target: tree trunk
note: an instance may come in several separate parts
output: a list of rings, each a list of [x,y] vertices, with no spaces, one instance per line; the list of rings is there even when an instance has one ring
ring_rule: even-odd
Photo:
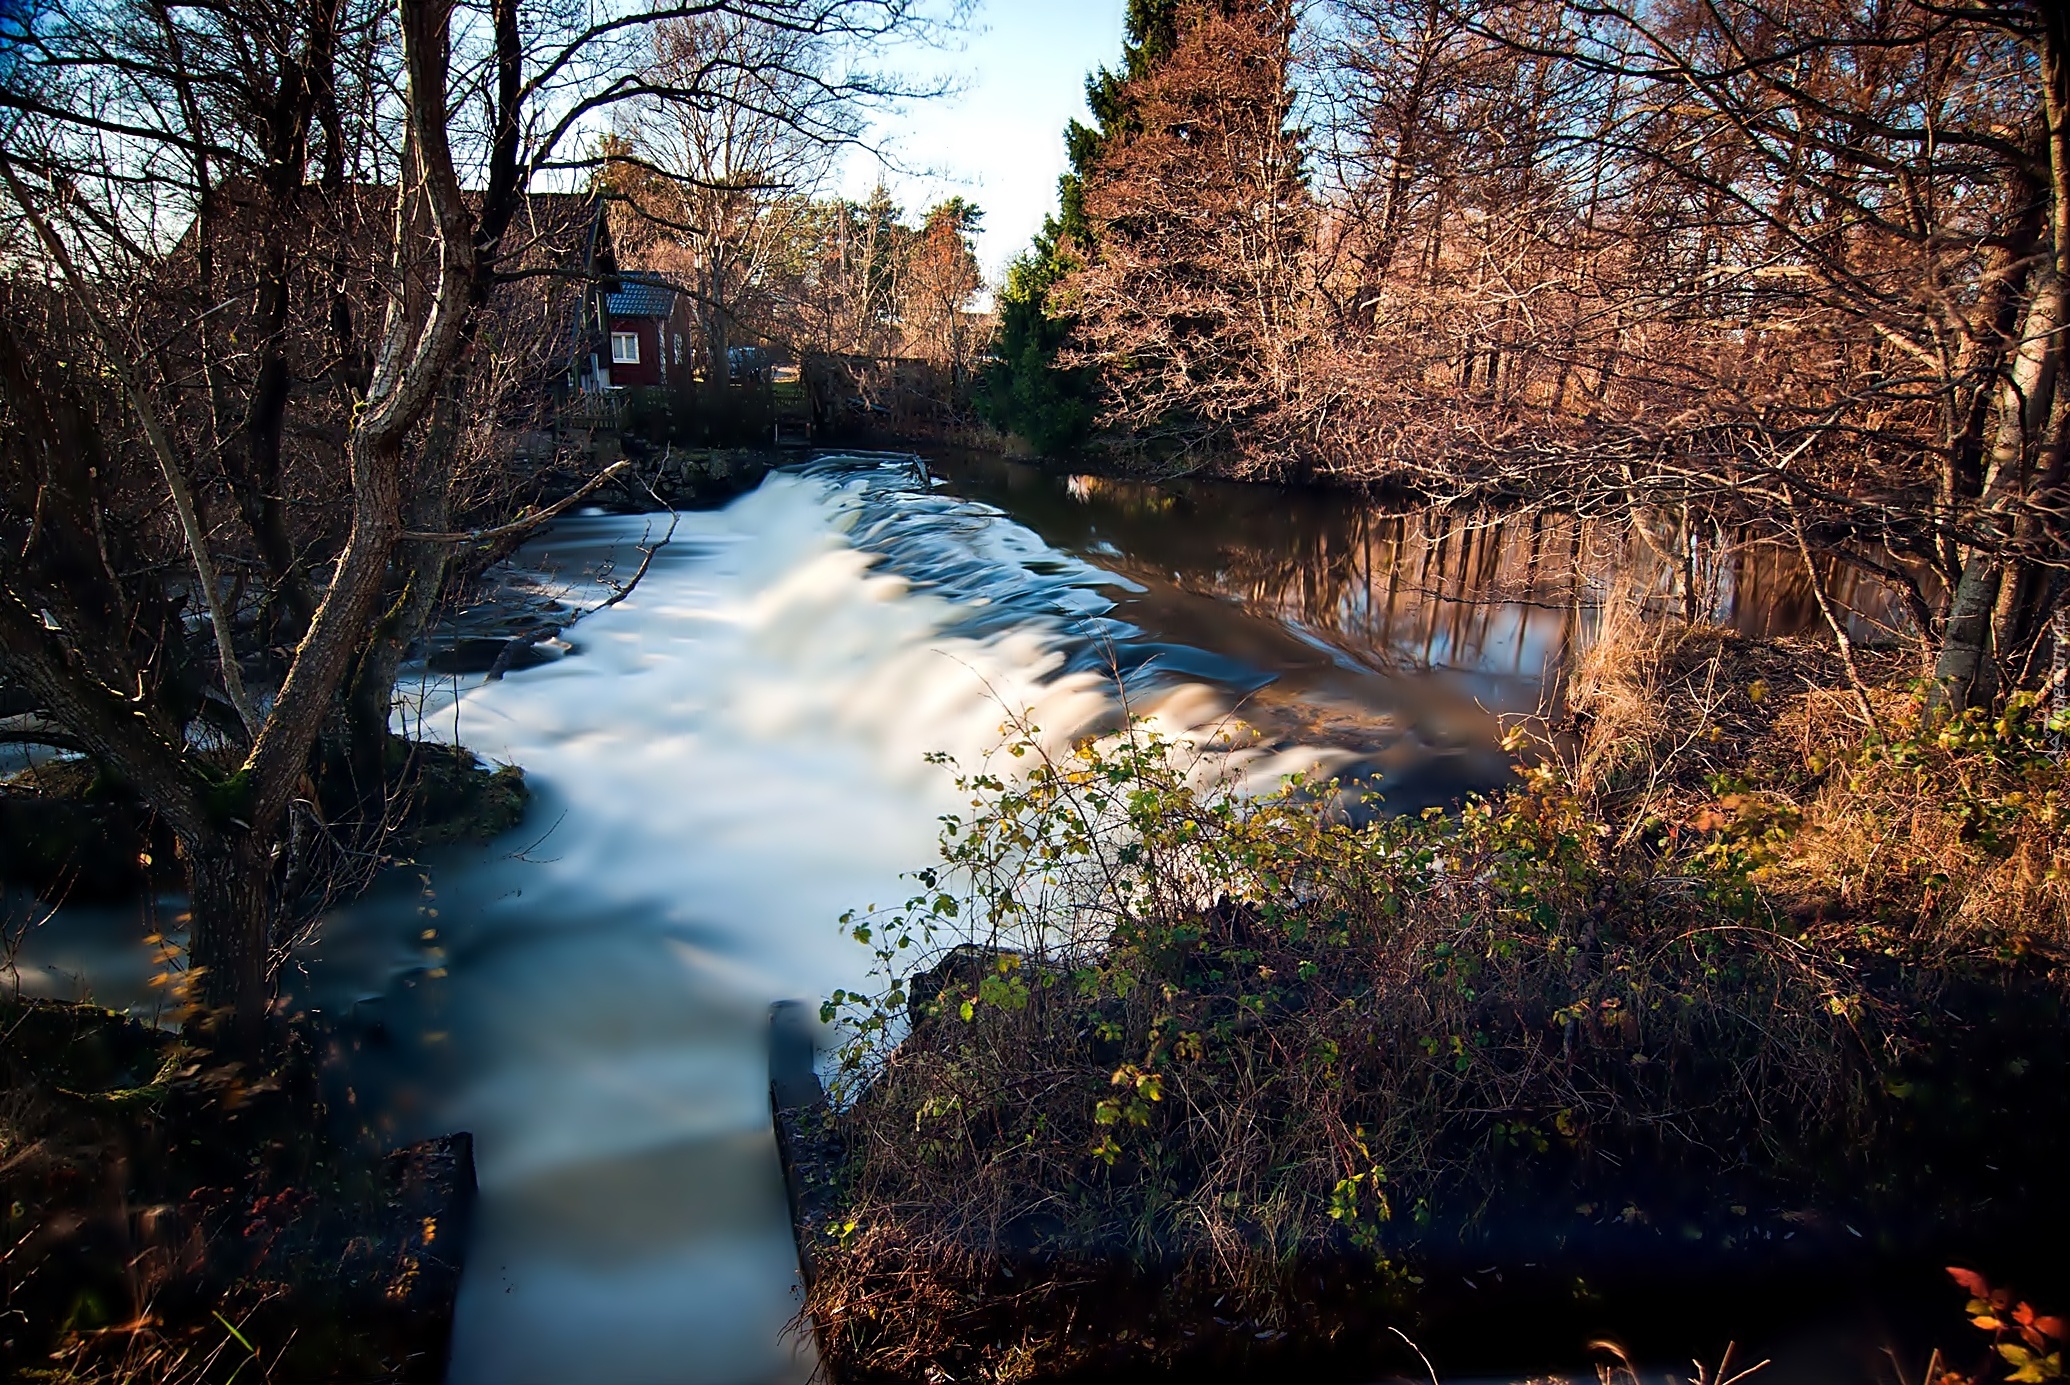
[[[1934,668],[1930,707],[1937,712],[1953,713],[1989,700],[1995,685],[1990,658],[1993,618],[2003,574],[2002,567],[1990,554],[1976,553],[1966,562],[1949,608],[1940,652]]]
[[[2051,256],[2035,270],[2031,303],[1998,408],[1998,423],[1982,493],[1975,511],[1977,536],[1966,557],[1951,605],[1941,651],[1934,672],[1930,709],[1937,712],[1959,711],[1992,695],[1990,655],[2001,589],[2008,577],[2004,546],[2015,534],[2014,510],[2031,486],[2038,457],[2055,445],[2048,429],[2059,422],[2055,408],[2070,300],[2070,22],[2053,10],[2044,17],[2042,67],[2048,134]],[[2013,570],[2016,603],[2020,572]]]
[[[2052,733],[2052,743],[2060,752],[2070,740],[2070,726],[2063,725],[2070,717],[2070,605],[2058,605],[2051,621],[2051,675],[2049,683],[2051,722],[2059,728]]]
[[[481,311],[491,301],[501,243],[518,207],[520,130],[516,116],[521,97],[523,55],[516,0],[496,0],[492,7],[498,76],[495,128],[488,185],[481,198],[469,299],[474,310],[460,330],[451,367],[430,410],[429,423],[404,488],[401,519],[405,530],[424,533],[444,532],[451,523],[451,488]],[[440,541],[404,539],[395,545],[383,609],[350,675],[345,698],[346,754],[363,823],[382,825],[387,808],[389,727],[399,665],[427,628],[444,588],[453,550]]]
[[[706,333],[708,348],[708,360],[706,389],[715,406],[726,397],[731,378],[729,325],[723,309],[714,307],[708,311],[706,319]]]
[[[379,824],[386,805],[389,728],[398,673],[404,657],[428,627],[445,583],[450,547],[437,541],[406,540],[396,544],[387,605],[369,637],[348,685],[346,720],[354,793],[363,822]],[[433,464],[440,459],[450,462],[461,390],[456,379],[440,402],[404,502],[404,524],[414,532],[438,532],[449,528],[450,508],[446,479],[451,469]]]
[[[249,1047],[259,1039],[272,995],[271,936],[274,908],[270,854],[254,833],[235,828],[183,841],[191,907],[189,963],[199,980],[192,997],[211,1010],[229,1010],[233,1040]]]

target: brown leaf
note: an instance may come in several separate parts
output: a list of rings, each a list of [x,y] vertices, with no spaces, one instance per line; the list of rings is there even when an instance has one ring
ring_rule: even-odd
[[[1991,1291],[1988,1281],[1979,1273],[1957,1267],[1946,1267],[1946,1271],[1957,1284],[1975,1297],[1981,1299],[1988,1299]]]

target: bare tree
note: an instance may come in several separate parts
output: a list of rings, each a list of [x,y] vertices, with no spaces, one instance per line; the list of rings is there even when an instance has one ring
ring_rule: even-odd
[[[1629,7],[1500,8],[1474,20],[1475,30],[1531,62],[1552,61],[1575,77],[1595,120],[1560,136],[1579,161],[1616,160],[1632,187],[1658,190],[1617,210],[1624,265],[1618,296],[1667,321],[1617,369],[1655,416],[1629,440],[1652,450],[1636,474],[1687,494],[1718,493],[1790,529],[1807,510],[1835,553],[1904,586],[1920,607],[1919,577],[1932,573],[1948,596],[1932,623],[1936,695],[1955,708],[1991,695],[1994,660],[2018,677],[2061,596],[2064,425],[2058,385],[2070,267],[2070,48],[2058,6],[1806,5],[1759,16],[1685,2]]]
[[[902,353],[931,362],[946,371],[952,401],[963,397],[981,335],[974,325],[971,304],[985,283],[972,242],[983,215],[977,207],[958,196],[929,208],[912,237],[901,285]]]
[[[1292,16],[1269,4],[1198,3],[1161,7],[1124,73],[1091,85],[1103,132],[1074,131],[1088,162],[1067,193],[1044,310],[1071,334],[1058,363],[1093,369],[1111,447],[1247,475],[1266,467],[1410,485],[1438,499],[1499,496],[1581,511],[1626,508],[1683,549],[1707,523],[1850,568],[1893,589],[1916,627],[1940,705],[1957,709],[2039,674],[2066,591],[2064,336],[2070,332],[2070,47],[2059,5],[1805,0],[1753,9],[1685,0],[1335,0],[1314,8],[1296,70]]]
[[[1960,708],[2038,670],[2064,584],[2061,246],[2067,242],[2062,23],[2053,6],[1853,5],[1824,0],[1751,10],[1680,0],[1591,6],[1540,0],[1342,0],[1325,11],[1316,58],[1327,180],[1316,283],[1331,329],[1313,361],[1307,418],[1338,469],[1408,481],[1440,495],[1501,493],[1580,508],[1628,504],[1736,525],[1888,584],[1913,616],[1942,705]]]
[[[204,1002],[233,1012],[238,1034],[253,1036],[266,1007],[294,817],[313,810],[310,779],[341,722],[378,776],[397,661],[432,607],[455,547],[500,539],[539,516],[455,531],[449,518],[469,399],[500,374],[497,293],[510,283],[582,272],[526,255],[528,191],[597,166],[583,146],[621,103],[648,100],[737,104],[740,94],[699,71],[656,80],[645,63],[655,25],[722,21],[853,49],[926,20],[900,0],[746,0],[595,10],[578,19],[501,0],[477,8],[404,0],[392,11],[250,0],[194,11],[141,0],[88,0],[46,13],[0,70],[0,116],[14,253],[1,355],[0,672],[169,824],[180,842],[192,895],[192,957]],[[267,612],[259,626],[220,642],[213,671],[193,656],[182,607],[221,625],[247,604]],[[335,221],[377,206],[371,254]],[[246,323],[229,351],[208,325],[226,312]],[[186,302],[176,321],[126,309]],[[838,87],[851,100],[872,90],[867,74]],[[169,275],[182,276],[189,296],[155,294]],[[234,719],[206,715],[220,701],[237,706]]]
[[[827,35],[749,23],[739,15],[713,14],[658,25],[648,78],[661,94],[639,104],[616,180],[627,209],[632,242],[644,264],[690,292],[698,310],[705,380],[721,390],[729,378],[729,350],[744,331],[766,336],[773,324],[768,282],[797,232],[797,220],[825,180],[838,150],[859,141],[863,127],[854,92],[834,73],[838,56]],[[723,95],[721,100],[687,101],[671,93],[706,89]]]
[[[811,201],[797,208],[775,287],[780,332],[802,347],[821,354],[888,358],[898,353],[904,280],[913,238],[888,190],[880,184],[863,203],[836,198]]]

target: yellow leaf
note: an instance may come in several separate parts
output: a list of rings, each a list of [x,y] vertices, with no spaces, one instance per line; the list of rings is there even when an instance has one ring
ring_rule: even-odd
[[[2046,1357],[2041,1357],[2024,1347],[2014,1343],[2002,1343],[1997,1346],[1998,1353],[2010,1364],[2016,1368],[2008,1378],[2008,1382],[2017,1382],[2021,1385],[2039,1385],[2044,1382],[2063,1378],[2060,1353],[2053,1353]]]

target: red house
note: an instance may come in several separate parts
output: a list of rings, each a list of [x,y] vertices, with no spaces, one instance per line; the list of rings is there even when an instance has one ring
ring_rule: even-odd
[[[605,298],[610,350],[609,387],[683,387],[692,382],[689,314],[685,299],[658,276],[640,272],[623,272]]]

